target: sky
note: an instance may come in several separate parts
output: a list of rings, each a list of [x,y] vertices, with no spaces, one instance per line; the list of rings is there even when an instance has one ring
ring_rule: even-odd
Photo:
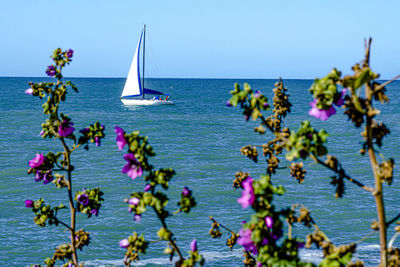
[[[64,75],[70,77],[126,77],[128,72],[143,24],[147,24],[146,59],[147,75],[151,77],[168,78],[244,78],[275,79],[279,77],[286,79],[312,79],[323,76],[335,66],[345,74],[351,74],[351,66],[364,58],[364,38],[373,37],[371,60],[372,69],[384,79],[389,79],[400,73],[400,1],[387,1],[354,0],[350,1],[302,0],[229,0],[106,0],[0,0],[0,77],[44,77],[46,66],[51,64],[50,56],[55,48],[75,50],[73,62],[66,69]]]

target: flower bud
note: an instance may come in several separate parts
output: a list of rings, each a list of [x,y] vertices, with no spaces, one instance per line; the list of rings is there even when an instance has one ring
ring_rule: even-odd
[[[197,241],[198,240],[194,239],[193,240],[190,244],[190,248],[192,252],[198,251],[197,250]]]
[[[123,248],[127,248],[130,244],[129,240],[128,239],[124,239],[119,241],[119,246]]]
[[[31,208],[35,205],[33,205],[33,201],[28,199],[26,200],[25,201],[25,207],[30,208]]]

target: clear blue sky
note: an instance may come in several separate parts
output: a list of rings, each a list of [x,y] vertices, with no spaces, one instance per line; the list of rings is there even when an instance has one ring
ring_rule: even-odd
[[[65,72],[66,77],[126,77],[143,23],[147,24],[149,36],[147,44],[149,54],[153,52],[159,67],[150,76],[178,78],[275,78],[313,78],[324,75],[335,66],[349,74],[352,63],[362,59],[364,52],[364,38],[373,37],[371,64],[374,70],[382,74],[382,78],[390,78],[400,73],[400,1],[359,1],[289,0],[285,1],[255,0],[181,0],[37,0],[0,0],[0,76],[45,76],[44,70],[50,63],[50,53],[57,47],[75,49],[74,61]]]

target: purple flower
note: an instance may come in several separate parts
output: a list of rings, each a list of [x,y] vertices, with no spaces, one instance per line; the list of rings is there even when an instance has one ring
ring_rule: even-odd
[[[42,136],[46,133],[45,132],[43,129],[40,133],[40,136]]]
[[[139,176],[141,176],[143,172],[139,162],[136,159],[133,153],[129,153],[124,155],[124,159],[128,162],[124,167],[123,166],[122,173],[125,173],[134,180],[135,179]]]
[[[239,237],[237,241],[237,243],[243,246],[245,250],[247,250],[251,252],[256,255],[258,254],[258,252],[257,248],[254,243],[251,239],[251,235],[252,233],[250,229],[244,230],[243,231],[243,227],[239,232]]]
[[[98,146],[99,148],[100,144],[100,138],[98,137],[96,137],[94,138],[96,146]]]
[[[197,250],[197,241],[198,240],[194,239],[193,240],[190,244],[190,248],[192,252],[196,252]]]
[[[140,200],[139,198],[135,197],[134,198],[130,198],[128,201],[128,204],[136,206],[139,204]]]
[[[33,201],[28,199],[26,200],[25,201],[25,207],[30,208],[31,208],[35,205],[33,205]]]
[[[191,190],[187,187],[185,186],[182,191],[182,195],[185,196],[190,196],[191,194]]]
[[[43,174],[44,185],[45,184],[47,184],[53,180],[52,171],[50,170],[46,172]]]
[[[297,242],[298,248],[304,248],[305,246],[306,245],[302,242],[298,242],[298,244]]]
[[[275,233],[271,232],[270,234],[272,238],[272,239],[277,240],[282,236],[282,230],[279,230]]]
[[[268,239],[266,238],[264,238],[262,242],[262,245],[265,245],[269,243]]]
[[[29,161],[29,166],[32,168],[36,168],[42,165],[45,159],[45,158],[42,153],[40,154],[37,153],[35,157],[34,159],[33,157],[33,159]]]
[[[140,222],[141,220],[141,215],[139,214],[135,214],[133,218],[135,222]]]
[[[269,104],[266,102],[264,102],[263,105],[266,109],[267,108],[269,107]]]
[[[253,181],[251,177],[249,177],[241,183],[244,190],[242,192],[242,197],[236,201],[242,205],[242,208],[246,208],[251,205],[252,205],[255,199],[254,192],[252,184]]]
[[[226,106],[231,107],[232,107],[232,105],[229,99],[226,103]]]
[[[314,101],[309,103],[312,108],[308,113],[311,116],[313,116],[322,120],[325,121],[331,116],[337,113],[334,107],[332,106],[325,110],[326,109],[319,109],[316,107],[317,99],[314,99]]]
[[[67,50],[67,56],[68,58],[72,58],[73,54],[74,51],[72,49],[68,49],[70,50]]]
[[[97,216],[98,216],[99,211],[97,210],[99,209],[92,209],[92,211],[91,209],[89,213],[94,215]]]
[[[344,88],[340,94],[340,97],[333,103],[338,106],[342,106],[344,103],[344,96],[345,96],[347,92],[347,88]]]
[[[29,88],[25,90],[25,94],[30,95],[34,94],[33,93],[33,89],[31,88]]]
[[[262,267],[262,263],[261,262],[257,262],[257,267]]]
[[[125,239],[119,241],[119,246],[123,248],[125,248],[129,247],[130,243],[128,239],[125,238]]]
[[[56,72],[55,67],[52,65],[51,65],[47,67],[46,74],[49,76],[55,76]]]
[[[261,92],[257,90],[256,89],[254,96],[255,98],[259,98],[261,94]]]
[[[144,188],[144,192],[149,192],[147,191],[151,190],[151,188],[152,188],[150,184],[146,184]]]
[[[76,129],[70,126],[74,125],[74,123],[63,120],[59,127],[58,134],[63,137],[69,136],[75,130]]]
[[[117,146],[119,150],[122,150],[123,148],[127,143],[127,142],[124,136],[125,133],[123,129],[117,126],[115,128],[115,133],[117,134],[116,141]]]
[[[35,173],[35,178],[33,179],[37,182],[43,179],[43,175],[41,170],[39,170]]]
[[[84,206],[87,206],[89,203],[89,198],[87,194],[83,193],[83,194],[78,195],[77,199],[79,203],[80,203]]]
[[[271,216],[267,216],[266,218],[265,216],[265,223],[267,228],[272,229],[273,225],[273,218]]]

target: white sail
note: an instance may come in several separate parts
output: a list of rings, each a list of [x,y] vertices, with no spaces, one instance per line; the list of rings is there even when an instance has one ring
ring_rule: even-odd
[[[173,101],[169,99],[168,93],[163,101],[160,96],[165,94],[155,90],[144,88],[144,78],[145,44],[146,26],[145,24],[142,32],[134,55],[125,85],[120,98],[123,104],[128,106],[133,105],[174,105]],[[145,99],[144,96],[147,95],[158,95],[159,97],[154,97],[151,99]],[[140,65],[141,56],[143,57],[142,59],[143,63],[142,68],[143,72],[141,75],[140,70],[141,70]],[[143,54],[141,55],[140,49],[141,51],[142,38],[143,40]],[[138,96],[143,96],[139,98]]]
[[[123,91],[121,97],[130,96],[138,96],[142,95],[142,90],[141,86],[140,77],[139,56],[140,46],[142,39],[143,31],[142,33],[133,58],[129,72]]]

